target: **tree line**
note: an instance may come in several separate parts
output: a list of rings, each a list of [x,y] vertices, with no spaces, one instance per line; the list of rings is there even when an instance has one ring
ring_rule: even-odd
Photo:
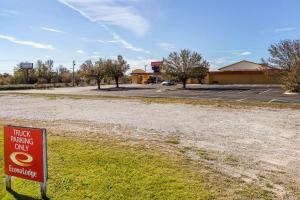
[[[300,40],[284,40],[270,46],[269,49],[270,57],[267,59],[262,59],[263,63],[266,67],[266,74],[280,80],[285,89],[292,92],[300,92]],[[181,83],[185,89],[186,84],[189,79],[197,79],[199,83],[202,83],[209,71],[210,64],[199,53],[184,49],[179,52],[173,52],[163,59],[162,70],[162,76]],[[110,82],[107,80],[114,80],[117,88],[119,85],[120,79],[126,80],[125,75],[129,68],[126,60],[120,55],[115,59],[105,59],[99,58],[99,60],[95,62],[88,60],[81,64],[79,69],[74,74],[74,82],[78,85],[80,81],[85,81],[88,85],[92,81],[96,82],[99,90],[102,82]],[[15,67],[13,75],[7,74],[0,74],[0,85],[28,83],[32,84],[39,83],[63,83],[70,84],[73,80],[73,75],[71,71],[62,65],[55,69],[53,60],[42,61],[38,60],[35,65],[34,69],[30,70],[28,76],[28,80],[25,80],[24,71],[19,67]]]
[[[117,89],[119,85],[120,78],[124,77],[125,74],[129,68],[129,65],[128,65],[126,60],[120,55],[119,55],[116,60],[110,59],[100,59],[94,63],[90,60],[85,61],[80,67],[80,71],[83,76],[84,77],[88,79],[95,79],[98,87],[98,89],[100,89],[100,85],[103,80],[104,79],[108,77],[108,78],[112,78],[115,82]]]
[[[54,60],[46,60],[44,63],[42,60],[38,60],[35,64],[33,69],[28,70],[28,74],[26,74],[26,71],[20,68],[20,65],[14,68],[14,72],[13,75],[7,74],[9,73],[0,74],[0,85],[19,84],[52,84],[63,83],[69,85],[74,81],[75,85],[79,85],[81,83],[88,85],[95,81],[98,86],[99,90],[101,82],[111,83],[109,81],[114,80],[116,87],[119,87],[120,78],[124,82],[129,82],[126,80],[125,74],[129,67],[126,60],[120,55],[115,59],[103,59],[99,58],[99,60],[93,63],[91,60],[87,60],[80,65],[79,69],[73,72],[69,69],[61,65],[54,69]]]
[[[1,79],[0,77],[0,83],[1,85],[12,84],[37,84],[61,83],[65,83],[67,84],[72,82],[72,75],[71,71],[67,68],[61,65],[56,68],[54,68],[54,61],[52,60],[46,60],[45,62],[41,60],[37,60],[33,69],[28,70],[28,74],[26,74],[26,71],[20,68],[20,64],[15,67],[14,70],[13,75],[7,74],[8,73],[1,75],[6,77],[6,79]]]

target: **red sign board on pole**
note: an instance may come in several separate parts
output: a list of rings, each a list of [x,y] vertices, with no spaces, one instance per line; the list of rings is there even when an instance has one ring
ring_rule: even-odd
[[[4,165],[5,173],[9,178],[9,184],[8,188],[10,188],[10,176],[12,176],[34,181],[41,182],[44,188],[47,178],[47,163],[46,140],[46,133],[45,129],[39,129],[22,127],[10,126],[4,126]]]

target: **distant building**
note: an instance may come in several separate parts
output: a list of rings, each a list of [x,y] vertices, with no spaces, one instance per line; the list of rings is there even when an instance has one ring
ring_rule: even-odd
[[[279,80],[273,77],[268,76],[266,73],[269,70],[273,70],[273,69],[264,65],[244,60],[239,62],[238,62],[221,68],[216,71],[211,71],[209,72],[208,83],[211,84],[275,84],[279,83]]]
[[[141,69],[139,69],[133,70],[131,74],[132,78],[132,83],[137,84],[142,84],[157,83],[162,80],[161,75],[161,71],[162,61],[158,61],[156,62],[151,62],[152,72],[147,72]]]
[[[279,78],[270,77],[265,73],[272,70],[275,70],[267,66],[249,61],[244,60],[221,68],[216,71],[210,71],[207,77],[205,78],[204,83],[209,84],[279,84]],[[136,69],[131,73],[132,77],[132,83],[138,84],[157,83],[163,79],[161,74],[165,71],[162,68],[162,61],[157,62],[151,62],[153,72],[146,72],[141,69]],[[189,79],[188,82],[190,84],[198,83],[198,79]]]

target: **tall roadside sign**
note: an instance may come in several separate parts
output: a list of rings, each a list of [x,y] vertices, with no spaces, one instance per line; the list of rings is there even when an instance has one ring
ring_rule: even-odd
[[[4,126],[4,169],[6,176],[6,189],[11,191],[11,176],[42,183],[41,184],[41,194],[43,199],[46,199],[46,182],[48,178],[47,159],[47,148],[46,133],[46,129],[40,129],[23,127],[11,126]]]
[[[26,83],[30,82],[29,81],[29,70],[33,69],[33,63],[23,62],[21,63],[20,64],[20,69],[25,70],[26,74],[26,78],[25,76],[26,80]]]

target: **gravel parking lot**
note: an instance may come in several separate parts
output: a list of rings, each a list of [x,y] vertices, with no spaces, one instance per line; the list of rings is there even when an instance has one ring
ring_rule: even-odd
[[[96,127],[100,130],[112,135],[124,136],[145,141],[157,140],[164,141],[170,138],[177,138],[179,147],[187,149],[203,149],[216,153],[230,155],[237,159],[238,165],[227,165],[217,160],[208,160],[214,167],[224,173],[251,181],[260,179],[261,174],[272,174],[269,176],[282,176],[280,181],[287,183],[293,182],[293,186],[300,186],[300,110],[293,110],[257,109],[258,108],[244,109],[221,108],[206,106],[201,106],[178,104],[159,104],[153,103],[149,104],[136,100],[107,100],[73,99],[66,98],[60,99],[50,99],[38,97],[7,95],[0,95],[0,117],[3,121],[16,120],[42,121],[46,127],[61,121],[64,129],[75,131],[88,131]],[[191,151],[187,151],[187,155],[194,159],[200,159]],[[274,183],[279,191],[285,192],[285,188],[281,185]],[[77,121],[82,124],[76,126]]]

